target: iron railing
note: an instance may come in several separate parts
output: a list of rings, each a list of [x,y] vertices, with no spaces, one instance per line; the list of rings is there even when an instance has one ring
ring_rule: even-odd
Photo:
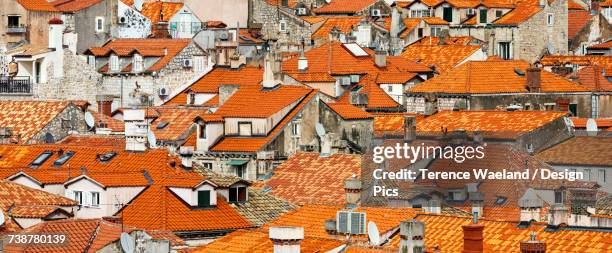
[[[6,77],[2,76],[4,77],[0,77],[0,94],[28,94],[32,93],[32,85],[31,81],[29,77]]]

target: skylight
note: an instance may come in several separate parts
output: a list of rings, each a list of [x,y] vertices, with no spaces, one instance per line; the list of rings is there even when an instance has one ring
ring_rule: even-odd
[[[45,151],[34,160],[30,165],[31,168],[35,168],[38,167],[44,163],[53,153],[52,151]]]
[[[74,156],[75,152],[73,151],[69,151],[65,153],[59,158],[54,162],[54,166],[58,167],[62,165],[68,161],[68,160]]]
[[[354,43],[349,43],[351,44],[344,44],[344,45],[349,51],[349,52],[355,56],[359,57],[364,56],[368,56],[369,54],[364,50],[359,45]]]
[[[505,203],[507,199],[507,198],[502,196],[498,196],[495,203],[497,205],[501,205]]]
[[[159,130],[160,129],[162,129],[166,127],[169,123],[170,122],[164,121],[163,121],[159,123],[156,128]]]
[[[113,159],[117,154],[116,152],[112,151],[110,152],[108,152],[99,156],[99,161],[103,162],[107,162]]]

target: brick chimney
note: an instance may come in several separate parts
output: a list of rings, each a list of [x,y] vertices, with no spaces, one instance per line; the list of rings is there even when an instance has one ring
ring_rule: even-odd
[[[527,86],[529,92],[540,92],[541,86],[541,68],[536,67],[536,66],[531,65],[527,68],[526,72],[526,76]]]
[[[411,142],[415,140],[416,138],[416,117],[414,116],[405,116],[404,119],[404,141],[407,142]]]
[[[347,204],[351,204],[355,205],[359,202],[361,194],[362,183],[360,179],[355,175],[354,174],[351,178],[347,179],[344,180],[344,188],[346,196],[346,200]]]
[[[545,253],[546,251],[546,243],[544,242],[538,241],[536,238],[536,232],[532,230],[530,240],[526,241],[521,241],[520,244],[520,249],[521,253]]]
[[[155,38],[172,38],[169,32],[169,26],[168,22],[162,21],[161,21],[156,24],[156,30],[154,35],[152,36]]]
[[[113,96],[111,95],[97,95],[96,98],[99,113],[103,115],[110,116],[111,116],[112,112],[112,108]]]
[[[274,248],[273,253],[300,253],[301,250],[300,247],[301,242],[304,238],[304,227],[293,227],[287,226],[285,227],[270,227],[269,232],[269,239],[273,242]]]
[[[483,235],[484,225],[476,223],[478,218],[474,217],[474,223],[463,225],[462,227],[464,235],[464,246],[463,253],[480,253],[484,252],[483,243]]]
[[[424,252],[425,223],[418,221],[414,220],[400,221],[400,252],[405,253],[417,253]]]

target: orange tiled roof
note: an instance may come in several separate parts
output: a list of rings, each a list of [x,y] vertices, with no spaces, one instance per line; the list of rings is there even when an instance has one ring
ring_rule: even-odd
[[[417,132],[440,132],[441,127],[448,128],[449,132],[459,129],[463,129],[469,132],[478,130],[486,132],[511,132],[518,135],[523,133],[532,131],[562,117],[566,116],[567,112],[537,111],[514,111],[510,112],[506,111],[442,111],[425,118],[417,122]]]
[[[572,11],[568,12],[568,37],[570,40],[576,36],[589,22],[593,17],[590,13],[590,11],[584,10],[582,11]]]
[[[403,21],[403,22],[406,27],[400,34],[399,36],[400,38],[404,38],[413,30],[414,30],[422,20],[421,18],[405,18]]]
[[[328,4],[324,6],[314,10],[315,13],[320,14],[352,14],[361,11],[370,6],[376,2],[376,0],[334,0]]]
[[[299,103],[299,101],[307,96],[313,89],[296,86],[288,86],[282,85],[271,90],[266,90],[254,88],[249,88],[245,87],[241,88],[224,103],[215,113],[224,117],[259,118],[266,118],[280,111],[290,105]]]
[[[612,91],[612,82],[608,81],[608,80],[603,74],[605,71],[605,69],[599,66],[595,65],[591,65],[582,68],[573,74],[568,75],[570,78],[574,76],[577,77],[577,80],[582,86],[587,88],[592,91]]]
[[[412,1],[407,7],[403,7],[406,8],[410,6],[415,3],[422,3],[427,6],[429,7],[433,7],[443,2],[443,0],[414,0],[416,1]]]
[[[548,66],[552,66],[558,64],[564,64],[569,63],[576,64],[582,66],[594,64],[604,67],[608,68],[612,67],[612,55],[608,56],[604,55],[587,55],[581,56],[559,55],[545,55],[540,61],[543,65]]]
[[[32,11],[53,12],[58,12],[58,11],[53,5],[53,4],[45,0],[17,0],[17,3],[24,7],[27,10]]]
[[[585,10],[587,9],[576,1],[578,0],[569,0],[568,3],[568,10]],[[600,5],[601,7],[601,4]]]
[[[145,16],[151,20],[152,24],[156,24],[161,21],[168,22],[182,7],[183,9],[184,4],[179,2],[173,2],[157,1],[155,2],[147,2],[143,3],[141,14]]]
[[[520,252],[520,241],[529,240],[532,231],[537,232],[537,239],[546,243],[546,252],[590,252],[599,253],[608,252],[612,246],[612,242],[608,232],[600,232],[584,230],[566,230],[562,229],[556,232],[549,232],[545,230],[545,226],[539,225],[533,225],[527,229],[521,229],[517,227],[516,223],[510,222],[481,220],[478,222],[484,226],[484,248],[485,252]],[[427,251],[433,251],[435,246],[438,246],[441,252],[461,252],[463,249],[463,231],[461,226],[472,223],[471,218],[426,214],[420,214],[415,218],[419,221],[425,222],[426,226],[424,239]],[[394,236],[391,244],[396,247],[399,247],[399,236]]]
[[[316,39],[321,38],[325,39],[329,37],[330,32],[335,28],[342,32],[346,34],[351,32],[355,26],[357,26],[361,21],[363,17],[356,16],[358,17],[350,16],[339,16],[335,17],[329,17],[325,18],[325,21],[311,36],[312,39]]]
[[[309,23],[310,24],[315,24],[326,20],[330,17],[328,16],[301,16],[300,18]]]
[[[321,157],[319,153],[300,152],[294,155],[275,169],[273,177],[264,183],[272,188],[271,193],[277,196],[299,205],[310,204],[331,204],[333,205],[345,203],[344,181],[354,175],[360,175],[361,171],[361,156],[348,154],[334,154],[329,157]]]
[[[415,116],[417,119],[417,121],[422,119],[425,117],[420,114],[398,113],[375,113],[374,116],[374,131],[378,133],[383,133],[387,132],[392,133],[403,133],[404,129],[404,124],[405,116]]]
[[[366,112],[363,110],[353,105],[346,103],[326,103],[324,102],[330,109],[346,120],[365,119],[371,119],[373,118],[371,114]]]
[[[76,12],[90,7],[103,1],[104,0],[56,0],[58,1],[51,2],[59,11],[66,12]]]
[[[596,166],[612,166],[612,137],[598,137],[576,136],[552,147],[538,154],[536,156],[550,164]]]
[[[19,135],[19,143],[26,143],[53,120],[56,116],[67,108],[71,103],[67,101],[0,101],[0,127],[11,127],[15,136]]]
[[[368,95],[368,104],[365,106],[369,109],[395,108],[399,108],[400,104],[388,95],[376,82],[375,77],[368,75],[361,79],[359,84],[363,87],[359,91],[359,93]]]
[[[65,138],[55,143],[58,144],[73,145],[94,146],[109,146],[119,148],[125,148],[125,136],[121,135],[70,135]]]
[[[611,7],[612,5],[612,0],[605,0],[607,1],[600,2],[599,5],[601,7]]]
[[[588,49],[608,49],[612,48],[612,40],[606,42],[594,45],[588,47]]]
[[[116,39],[108,42],[101,47],[96,47],[88,49],[85,53],[97,56],[107,56],[111,52],[121,56],[130,56],[137,52],[145,56],[161,56],[161,58],[150,67],[146,71],[157,71],[163,68],[178,54],[191,43],[191,39]],[[101,68],[100,72],[105,72]]]
[[[431,25],[448,25],[449,23],[441,18],[437,17],[426,17],[422,18],[423,21]]]
[[[443,73],[450,70],[480,49],[480,46],[447,45],[411,45],[406,48],[402,55],[407,58],[425,64],[432,64],[436,66],[436,71]]]
[[[454,37],[449,37],[444,40],[444,44],[449,45],[461,45],[466,46],[470,44],[471,42],[475,41],[479,41],[479,40],[473,37],[469,36],[458,36]],[[412,45],[439,45],[440,43],[440,38],[438,37],[424,36],[424,37],[413,43],[415,44]]]
[[[529,64],[524,61],[515,60],[513,61],[469,61],[441,75],[435,77],[417,85],[409,89],[409,92],[421,93],[434,92],[453,94],[520,93],[527,93],[526,76],[517,74],[516,69],[520,69],[524,74]],[[541,92],[585,92],[589,90],[581,86],[564,78],[547,71],[542,70],[541,75]]]
[[[208,244],[192,251],[191,253],[239,253],[248,252],[255,253],[274,252],[274,247],[273,242],[270,240],[268,231],[264,230],[238,230]],[[343,242],[336,240],[310,237],[306,234],[304,238],[300,243],[300,252],[326,252],[341,246]]]
[[[100,122],[104,123],[106,126],[106,128],[110,128],[113,132],[124,132],[125,128],[125,126],[124,122],[111,117],[97,112],[92,110],[90,110],[90,112],[94,118],[96,125]]]
[[[244,67],[236,70],[225,68],[215,68],[194,83],[189,87],[165,103],[168,105],[179,104],[187,104],[187,96],[189,92],[200,93],[208,93],[217,94],[221,84],[234,84],[242,86],[240,87],[248,86],[259,87],[261,82],[263,79],[263,68],[253,67]]]
[[[184,107],[162,106],[156,108],[160,115],[151,123],[151,128],[155,134],[155,135],[158,140],[169,141],[174,141],[185,140],[190,133],[196,117],[206,114],[209,109],[202,107]],[[164,128],[159,128],[162,123],[166,125]]]
[[[612,127],[612,118],[596,118],[594,119],[596,123],[598,128],[607,128]],[[582,118],[572,117],[571,119],[573,123],[575,128],[578,128],[585,129],[587,124],[588,118]]]
[[[534,15],[542,10],[539,5],[539,0],[523,0],[516,2],[516,7],[512,10],[493,22],[494,24],[505,25],[517,25],[521,23],[526,21]]]
[[[228,137],[224,138],[211,148],[211,151],[218,152],[256,152],[260,150],[282,132],[285,125],[289,123],[303,108],[307,104],[311,102],[314,97],[318,94],[316,90],[311,90],[283,119],[282,121],[278,123],[270,133],[265,137],[251,137],[247,138],[235,137]]]
[[[61,196],[49,193],[44,191],[31,188],[5,180],[0,180],[0,212],[7,213],[10,208],[12,217],[21,218],[42,218],[47,217],[50,213],[54,212],[62,207],[69,207],[78,205],[75,201]]]

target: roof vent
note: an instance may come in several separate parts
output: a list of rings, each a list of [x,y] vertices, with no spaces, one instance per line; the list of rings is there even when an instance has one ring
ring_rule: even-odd
[[[98,155],[98,160],[102,162],[107,162],[113,159],[117,154],[117,153],[113,151],[100,155]]]
[[[521,76],[525,76],[525,72],[521,70],[518,68],[514,68],[514,72],[518,75]]]

